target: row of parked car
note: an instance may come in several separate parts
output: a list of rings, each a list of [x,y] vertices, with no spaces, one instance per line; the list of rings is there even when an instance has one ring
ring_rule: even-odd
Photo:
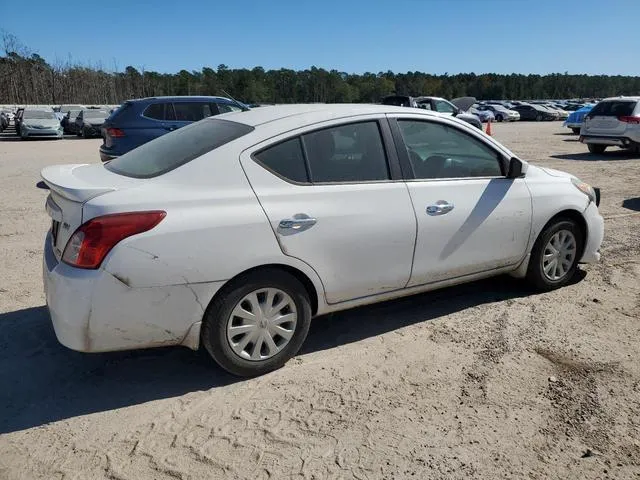
[[[381,104],[419,108],[436,111],[442,113],[454,115],[480,128],[480,123],[493,121],[502,122],[523,120],[540,121],[566,120],[570,116],[570,111],[579,109],[584,105],[567,102],[539,101],[478,101],[473,97],[461,97],[450,101],[440,97],[422,96],[415,97],[402,95],[389,95],[382,100]]]

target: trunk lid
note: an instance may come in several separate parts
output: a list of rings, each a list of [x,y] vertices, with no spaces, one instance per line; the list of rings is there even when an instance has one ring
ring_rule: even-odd
[[[46,201],[45,208],[52,221],[51,233],[54,253],[59,261],[69,239],[76,229],[90,218],[83,218],[83,207],[85,203],[93,198],[111,192],[139,185],[139,180],[130,178],[115,174],[105,169],[103,165],[95,164],[75,164],[71,165],[60,165],[45,167],[41,172],[41,177],[49,188],[50,193]]]
[[[628,123],[619,120],[619,117],[625,117],[632,116],[637,103],[636,101],[626,100],[616,100],[614,101],[603,101],[598,104],[585,116],[583,128],[585,133],[589,135],[598,135],[617,136],[622,135],[626,132]]]

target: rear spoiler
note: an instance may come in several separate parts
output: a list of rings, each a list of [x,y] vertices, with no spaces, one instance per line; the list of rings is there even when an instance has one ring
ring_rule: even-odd
[[[46,187],[69,200],[82,203],[102,194],[116,190],[114,187],[109,187],[97,186],[87,182],[73,175],[73,170],[79,167],[85,166],[88,164],[74,164],[70,165],[56,165],[43,168],[41,172],[41,176],[45,183]]]

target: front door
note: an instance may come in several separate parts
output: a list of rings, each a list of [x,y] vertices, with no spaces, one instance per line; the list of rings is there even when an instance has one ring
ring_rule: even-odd
[[[405,144],[409,163],[414,178],[407,183],[417,218],[418,230],[412,275],[408,286],[421,285],[492,270],[517,264],[524,258],[529,240],[532,211],[530,194],[523,178],[506,179],[500,152],[481,139],[455,126],[437,122],[398,118],[397,127]]]
[[[355,123],[335,123],[274,138],[242,154],[241,162],[251,184],[270,222],[283,253],[304,261],[317,272],[323,284],[327,302],[335,303],[404,288],[409,280],[416,234],[415,216],[406,186],[400,179],[393,179],[387,159],[389,151],[382,139],[379,118],[373,118]]]

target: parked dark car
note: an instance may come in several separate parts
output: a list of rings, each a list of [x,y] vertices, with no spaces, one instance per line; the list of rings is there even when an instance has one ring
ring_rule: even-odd
[[[20,122],[22,121],[22,117],[25,109],[23,108],[18,108],[16,111],[14,118],[14,123],[15,127],[16,135],[20,136]]]
[[[157,97],[129,100],[125,102],[107,118],[102,127],[104,141],[100,149],[100,156],[102,161],[106,161],[124,154],[141,145],[172,131],[207,117],[229,112],[248,110],[247,106],[228,98],[220,97],[175,96],[177,97]]]
[[[474,97],[465,97],[451,101],[441,98],[424,96],[414,97],[402,95],[389,95],[384,98],[381,103],[385,105],[405,106],[430,110],[445,114],[450,114],[482,130],[482,122],[477,116],[466,112],[476,101]],[[463,101],[460,105],[453,104],[457,100]]]
[[[523,104],[515,105],[511,108],[519,113],[520,113],[520,119],[523,120],[549,121],[557,119],[557,115],[546,109],[538,105],[527,104],[521,103]]]
[[[65,134],[77,134],[77,128],[76,119],[82,110],[78,109],[79,110],[72,109],[67,112],[61,120],[61,124],[63,128]]]
[[[108,111],[95,109],[86,109],[80,111],[75,120],[75,126],[76,134],[85,138],[101,136],[101,129],[105,121],[110,115]]]
[[[9,125],[9,118],[5,113],[4,111],[0,111],[0,132],[4,131]]]

